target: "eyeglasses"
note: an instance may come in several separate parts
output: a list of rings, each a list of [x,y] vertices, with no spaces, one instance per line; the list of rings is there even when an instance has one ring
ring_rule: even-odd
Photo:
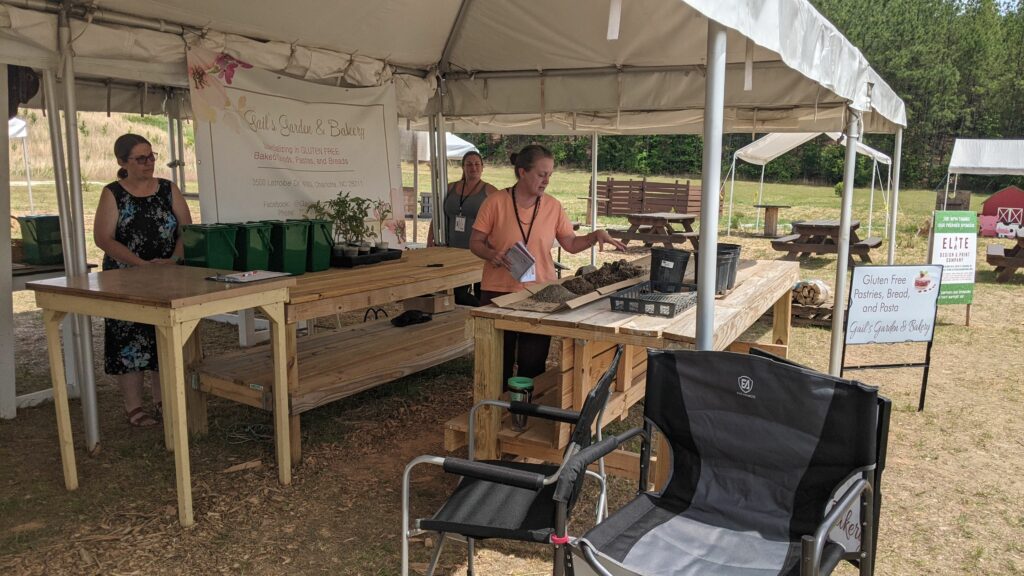
[[[155,163],[158,157],[157,153],[151,153],[150,155],[130,157],[127,159],[130,161],[134,161],[138,164],[143,165],[147,164],[151,162]]]

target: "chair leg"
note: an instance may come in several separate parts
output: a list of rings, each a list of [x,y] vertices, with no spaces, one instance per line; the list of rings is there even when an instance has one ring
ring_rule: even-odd
[[[427,569],[426,576],[433,576],[438,561],[442,550],[446,534],[447,533],[442,532],[438,534],[438,541],[433,550],[430,562]]]
[[[474,565],[475,543],[472,538],[467,538],[468,559],[467,560],[467,576],[474,576]]]
[[[554,552],[554,558],[552,570],[553,576],[562,576],[564,575],[566,548],[565,546],[556,546]]]

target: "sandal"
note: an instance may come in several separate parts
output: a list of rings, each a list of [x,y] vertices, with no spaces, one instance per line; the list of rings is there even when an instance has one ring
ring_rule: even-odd
[[[128,422],[132,427],[143,428],[147,428],[159,425],[159,422],[149,414],[140,406],[126,413],[126,415]]]

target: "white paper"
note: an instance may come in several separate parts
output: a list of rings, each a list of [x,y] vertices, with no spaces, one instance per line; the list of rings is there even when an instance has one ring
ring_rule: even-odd
[[[509,269],[511,276],[521,282],[530,282],[536,280],[535,260],[530,253],[527,247],[523,242],[519,241],[511,248],[506,252],[506,257],[510,264]]]
[[[466,219],[463,215],[459,215],[455,217],[454,230],[457,232],[465,232]]]

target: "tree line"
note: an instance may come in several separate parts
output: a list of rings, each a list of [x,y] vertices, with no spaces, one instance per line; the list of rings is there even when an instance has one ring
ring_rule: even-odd
[[[908,127],[904,130],[901,185],[930,188],[942,186],[955,138],[1024,138],[1024,0],[889,0],[880,3],[869,0],[810,0],[852,42],[907,105]],[[700,135],[645,135],[641,136],[601,136],[598,159],[598,170],[681,177],[700,174],[703,147]],[[842,180],[844,149],[823,136],[766,165],[765,180],[776,182],[806,182],[831,185]],[[475,134],[463,136],[475,143],[488,160],[504,162],[511,152],[533,141],[550,147],[559,166],[590,169],[590,136],[494,136]],[[1009,184],[1024,185],[1024,178],[1002,177],[961,177],[959,187],[981,192],[995,190]],[[753,140],[750,134],[727,134],[723,143],[723,167],[728,167],[735,151]],[[886,153],[892,152],[894,136],[868,134],[864,142]],[[862,156],[858,161],[856,181],[859,186],[870,182],[872,162]],[[758,179],[760,167],[737,163],[738,178]]]

